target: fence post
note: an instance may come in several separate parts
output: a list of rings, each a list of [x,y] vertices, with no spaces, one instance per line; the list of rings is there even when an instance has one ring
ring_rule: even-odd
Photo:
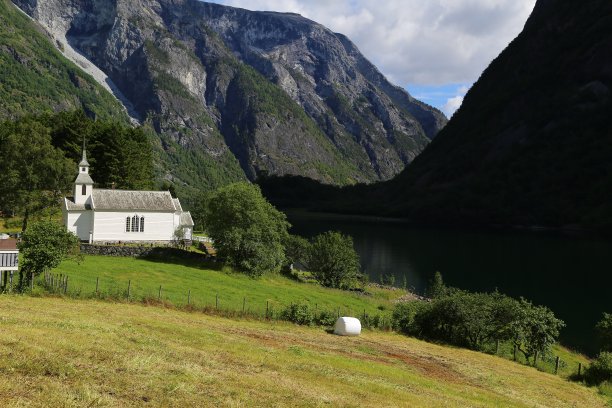
[[[188,305],[190,305],[190,297],[191,291],[189,288],[188,293]]]
[[[129,301],[130,293],[131,284],[131,280],[128,280],[127,296],[127,300]]]
[[[243,315],[245,313],[246,297],[243,297],[243,306],[242,311]]]
[[[67,294],[68,284],[68,276],[65,277],[64,290],[64,294]]]
[[[513,353],[513,360],[516,361],[517,361],[517,348],[516,344],[514,344]]]
[[[161,301],[161,297],[162,287],[160,284],[158,294],[158,301]]]
[[[537,363],[538,351],[536,350],[534,354],[534,367],[537,367]]]
[[[582,364],[580,361],[578,364],[578,376],[582,375],[581,374]]]
[[[97,277],[96,280],[96,285],[95,292],[96,296],[98,295],[99,291],[99,277]]]
[[[34,289],[34,273],[32,273],[31,282],[31,290],[33,293]]]
[[[265,316],[267,320],[269,317],[269,302],[267,299],[266,304],[266,316]]]
[[[560,360],[560,357],[558,356],[556,357],[555,368],[555,372],[553,373],[557,374],[558,372]]]
[[[216,295],[216,299],[215,306],[216,304],[216,309],[218,309],[218,292]]]
[[[10,271],[10,292],[14,291],[13,290],[13,271]]]
[[[499,353],[499,339],[497,339],[496,342],[496,350],[495,354],[498,355]]]

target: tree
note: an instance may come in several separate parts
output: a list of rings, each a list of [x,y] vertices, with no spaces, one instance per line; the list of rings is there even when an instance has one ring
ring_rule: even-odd
[[[52,145],[49,129],[31,117],[27,117],[15,122],[4,122],[0,127],[0,150],[3,156],[0,162],[0,209],[7,209],[23,214],[23,221],[22,230],[26,231],[30,215],[38,211],[56,205],[62,195],[70,189],[74,176],[74,165],[70,160],[65,158],[63,152]]]
[[[79,241],[77,236],[67,231],[65,227],[53,221],[39,221],[41,222],[32,223],[23,234],[19,247],[22,259],[20,266],[20,281],[19,285],[23,288],[32,277],[40,274],[46,270],[57,267],[66,258],[79,256]]]
[[[604,351],[612,352],[612,313],[603,313],[602,319],[597,323],[595,327],[598,337],[601,344],[601,350]]]
[[[519,302],[520,306],[519,318],[512,325],[513,341],[518,350],[523,353],[528,362],[531,356],[534,358],[534,366],[536,362],[536,353],[544,354],[548,353],[558,337],[561,329],[566,324],[561,320],[556,318],[553,312],[548,308],[544,306],[535,306],[530,302],[521,298]]]
[[[443,281],[442,274],[438,271],[436,271],[431,281],[430,282],[429,287],[427,293],[428,297],[433,299],[441,297],[447,292],[446,287]]]
[[[360,275],[360,262],[357,254],[353,246],[353,239],[349,236],[343,235],[338,232],[328,231],[313,238],[308,262],[308,266],[317,281],[324,286],[336,288],[348,288],[353,287]]]
[[[311,249],[311,245],[308,240],[302,237],[295,235],[289,234],[286,239],[284,243],[285,252],[286,260],[287,265],[298,264],[308,269],[308,260],[310,255]]]
[[[276,209],[263,197],[259,188],[251,183],[239,182],[220,188],[207,197],[204,214],[204,225],[207,232],[213,241],[219,257],[223,259],[229,264],[252,276],[259,276],[266,271],[278,271],[285,259],[284,249],[282,243],[287,239],[289,225],[285,215]]]

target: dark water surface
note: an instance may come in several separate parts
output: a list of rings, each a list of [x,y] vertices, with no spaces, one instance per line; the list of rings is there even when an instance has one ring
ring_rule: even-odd
[[[362,270],[370,276],[370,281],[379,282],[380,274],[396,276],[396,286],[401,286],[405,274],[408,285],[422,294],[435,271],[440,271],[447,285],[475,291],[499,291],[514,297],[522,296],[552,309],[557,316],[566,322],[561,337],[562,342],[570,347],[591,353],[595,352],[594,327],[604,311],[612,313],[612,241],[571,237],[544,233],[510,232],[471,232],[413,227],[402,223],[368,221],[321,215],[288,213],[289,220],[293,226],[292,233],[309,237],[328,230],[336,230],[352,236],[361,261]]]

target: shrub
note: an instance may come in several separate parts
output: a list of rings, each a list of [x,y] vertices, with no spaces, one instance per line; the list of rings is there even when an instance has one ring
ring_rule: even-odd
[[[429,303],[418,301],[410,301],[412,302],[398,303],[395,307],[392,315],[393,329],[399,332],[410,335],[420,335],[420,331],[419,326],[415,324],[415,318],[419,313],[422,314],[426,313],[426,309],[431,307]]]
[[[585,373],[585,378],[588,384],[594,385],[595,384],[600,384],[607,381],[612,381],[612,352],[601,352],[598,357],[588,368]]]
[[[283,309],[280,314],[280,318],[300,325],[311,325],[314,320],[313,316],[307,304],[291,304],[291,305]]]
[[[595,327],[598,337],[599,342],[600,340],[602,351],[612,351],[612,313],[604,313],[602,318]]]
[[[321,311],[315,318],[315,323],[322,326],[334,326],[337,320],[337,316],[335,313],[328,311]]]

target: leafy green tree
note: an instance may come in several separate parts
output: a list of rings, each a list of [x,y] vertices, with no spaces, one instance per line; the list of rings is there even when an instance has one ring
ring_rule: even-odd
[[[350,288],[354,286],[361,275],[359,258],[353,246],[353,241],[351,237],[334,231],[328,231],[313,238],[308,262],[308,266],[314,277],[321,285],[336,288]]]
[[[535,306],[530,302],[521,298],[519,302],[520,306],[519,318],[512,325],[513,341],[518,350],[523,353],[527,361],[532,357],[534,358],[533,362],[534,366],[536,362],[536,353],[543,355],[549,352],[552,345],[556,342],[561,330],[565,325],[563,321],[556,318],[553,312],[548,308],[544,306]]]
[[[23,215],[22,231],[26,230],[31,215],[45,208],[57,205],[60,197],[70,190],[74,175],[74,165],[70,160],[65,158],[63,152],[52,145],[49,129],[32,117],[27,117],[15,122],[5,122],[0,125],[0,150],[3,156],[0,162],[0,208],[10,210]]]
[[[284,249],[282,243],[287,239],[289,224],[286,220],[286,216],[275,208],[263,197],[259,188],[251,183],[239,182],[220,188],[212,193],[207,197],[204,215],[204,225],[207,232],[214,242],[218,256],[234,267],[252,276],[259,276],[268,271],[278,271],[285,259]]]
[[[31,224],[23,234],[19,247],[22,259],[20,266],[20,287],[23,288],[32,277],[40,274],[49,269],[55,268],[65,259],[72,257],[77,257],[79,253],[79,240],[77,236],[67,231],[65,227],[53,221],[41,221]]]
[[[601,346],[602,351],[607,351],[612,352],[612,313],[603,313],[602,319],[597,323],[595,327]]]
[[[310,242],[306,239],[302,237],[295,235],[289,234],[286,239],[284,243],[285,252],[287,265],[295,264],[299,264],[304,267],[308,269],[308,261],[311,250],[311,246]]]

